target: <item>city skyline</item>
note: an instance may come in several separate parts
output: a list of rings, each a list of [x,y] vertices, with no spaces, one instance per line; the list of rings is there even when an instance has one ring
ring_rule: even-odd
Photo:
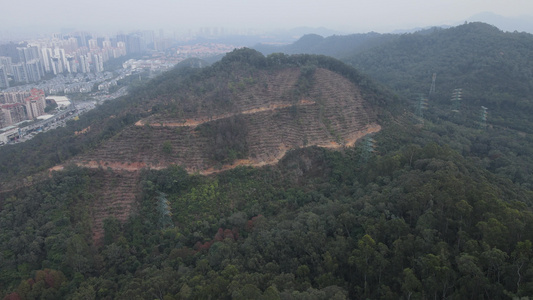
[[[207,0],[195,2],[189,1],[157,0],[150,3],[118,0],[114,1],[105,1],[101,0],[85,1],[50,0],[45,2],[32,0],[6,2],[2,7],[3,14],[0,20],[0,33],[39,31],[84,30],[110,33],[124,31],[146,29],[187,30],[205,27],[236,29],[261,29],[270,30],[300,27],[323,27],[346,33],[367,32],[371,31],[382,32],[441,25],[456,25],[465,21],[475,21],[476,16],[486,12],[509,18],[523,18],[533,14],[533,2],[526,0],[496,1],[459,0],[437,0],[429,1],[415,0],[404,2],[390,0],[362,1],[332,0],[296,1],[249,1],[229,0],[223,1]]]

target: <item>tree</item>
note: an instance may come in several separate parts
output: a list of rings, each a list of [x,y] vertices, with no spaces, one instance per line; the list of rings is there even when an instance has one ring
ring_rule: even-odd
[[[414,271],[410,268],[406,268],[403,272],[403,277],[401,287],[408,300],[415,294],[415,298],[419,298],[420,293],[422,289],[422,285],[414,273]]]

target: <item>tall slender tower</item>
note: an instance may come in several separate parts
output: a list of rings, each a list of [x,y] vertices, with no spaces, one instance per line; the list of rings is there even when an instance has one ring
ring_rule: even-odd
[[[361,147],[362,147],[362,151],[361,155],[360,160],[362,163],[366,163],[370,158],[373,152],[375,152],[375,141],[372,137],[371,135],[367,135],[363,140]]]
[[[455,112],[459,112],[461,106],[462,96],[462,89],[458,88],[460,89],[455,89],[453,90],[451,99],[452,103],[452,111]]]
[[[428,105],[428,99],[421,94],[419,94],[416,105],[416,116],[417,116],[419,121],[422,122],[423,122],[423,111],[427,109]]]
[[[432,79],[432,83],[430,88],[429,95],[430,95],[434,93],[435,93],[435,86],[436,78],[437,74],[435,73],[433,73]]]

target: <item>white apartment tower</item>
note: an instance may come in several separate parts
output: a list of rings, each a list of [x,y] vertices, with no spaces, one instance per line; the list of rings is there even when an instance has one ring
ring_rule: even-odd
[[[7,71],[5,67],[6,66],[0,65],[0,88],[7,88],[9,87],[9,83],[7,75]]]
[[[97,72],[103,72],[104,70],[103,63],[103,59],[101,54],[95,54],[93,55],[94,71]]]
[[[12,68],[12,61],[11,57],[8,57],[0,56],[0,66],[4,66],[4,69],[7,75],[13,75]]]

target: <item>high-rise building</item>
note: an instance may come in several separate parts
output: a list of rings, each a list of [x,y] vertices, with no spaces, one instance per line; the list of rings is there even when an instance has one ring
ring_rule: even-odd
[[[31,62],[37,61],[37,67],[39,68],[39,72],[40,74],[44,74],[44,70],[43,65],[40,59],[41,57],[41,52],[38,46],[29,46],[27,47],[18,47],[17,49],[19,57],[19,62],[27,64],[28,62],[33,61]]]
[[[4,69],[7,75],[13,75],[12,68],[12,58],[7,56],[0,56],[0,66],[4,66],[5,69]]]
[[[29,119],[33,119],[45,113],[44,111],[46,104],[45,99],[45,95],[43,90],[35,89],[35,88],[30,91],[31,95],[25,99],[25,101],[26,111]]]
[[[141,40],[141,49],[142,51],[146,51],[148,49],[154,49],[155,35],[154,31],[152,30],[145,30],[147,31],[142,31],[141,34],[142,39]]]
[[[75,51],[77,49],[79,45],[78,46],[78,41],[75,37],[71,37],[68,39],[69,51]]]
[[[128,40],[128,35],[122,34],[118,34],[117,36],[116,34],[116,38],[117,48],[119,42],[124,42],[122,43],[126,44]]]
[[[44,109],[46,105],[45,98],[45,94],[43,90],[35,89],[35,88],[30,91],[24,91],[4,93],[0,93],[0,99],[2,103],[0,106],[0,127],[3,127],[29,119],[33,119],[44,114]]]
[[[88,42],[88,47],[91,49],[98,49],[99,47],[98,48],[98,43],[97,39],[89,39]]]
[[[104,48],[104,44],[103,44],[106,39],[103,37],[97,37],[97,44],[99,48]]]
[[[28,91],[19,91],[17,92],[0,93],[0,103],[6,104],[15,103],[24,103],[24,100],[32,94]]]
[[[36,59],[29,61],[25,64],[26,68],[26,72],[28,79],[29,82],[36,82],[41,80],[41,76],[42,76],[40,69],[40,63],[39,59]]]
[[[9,87],[9,83],[7,75],[7,70],[6,72],[5,66],[1,65],[0,66],[0,88],[7,88]]]
[[[39,58],[38,49],[39,48],[35,46],[31,46],[29,47],[18,47],[17,49],[19,57],[19,61],[25,63],[28,61]]]
[[[59,74],[63,72],[62,65],[59,59],[60,58],[55,57],[51,57],[50,62],[52,73],[55,75]]]
[[[70,73],[70,68],[67,59],[66,54],[64,49],[60,48],[55,48],[54,51],[54,56],[59,59],[59,61],[61,65],[61,70],[63,70],[59,73],[68,72]]]
[[[4,104],[0,105],[0,128],[6,127],[11,125],[22,121],[27,119],[27,116],[25,106],[21,103],[12,103],[10,104]]]
[[[71,56],[67,56],[68,63],[71,71],[73,73],[77,73],[78,71],[78,64],[76,62],[75,58]]]
[[[125,43],[123,42],[117,42],[117,47],[119,50],[119,55],[114,57],[118,57],[123,56],[127,54],[126,47]]]
[[[91,37],[88,33],[84,32],[79,32],[77,36],[75,36],[78,42],[78,47],[87,47],[88,45],[88,40],[92,38]]]
[[[89,73],[90,71],[90,67],[89,62],[87,58],[88,57],[84,55],[80,55],[79,57],[79,61],[80,69],[82,73]]]
[[[142,46],[141,37],[137,35],[129,35],[127,39],[126,48],[127,53],[129,54],[134,53],[138,53],[142,52]]]
[[[93,55],[94,71],[97,72],[102,72],[104,71],[103,64],[103,59],[101,54],[95,54]]]
[[[52,50],[49,48],[41,48],[41,57],[45,73],[49,73],[52,72],[51,61],[52,54]]]
[[[29,81],[26,70],[25,63],[19,63],[13,65],[13,71],[14,81],[18,82],[22,82],[29,83]]]

